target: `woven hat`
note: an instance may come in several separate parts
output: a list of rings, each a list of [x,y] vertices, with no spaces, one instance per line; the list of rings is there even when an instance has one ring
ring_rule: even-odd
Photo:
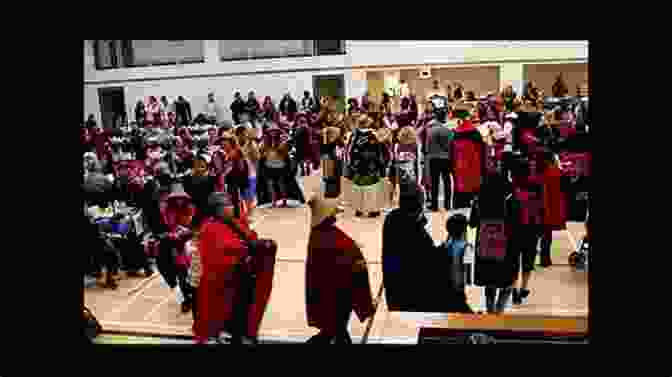
[[[338,201],[335,199],[325,198],[321,198],[316,196],[308,202],[311,212],[311,228],[320,225],[323,221],[329,217],[334,216],[342,212],[338,205]]]
[[[191,200],[191,196],[185,192],[183,185],[180,183],[173,183],[170,188],[170,192],[167,197],[166,200],[171,200],[181,198],[189,200]]]

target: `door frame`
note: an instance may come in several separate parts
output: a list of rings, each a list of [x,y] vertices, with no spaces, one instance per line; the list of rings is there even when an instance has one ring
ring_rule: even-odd
[[[114,127],[114,118],[111,119],[112,124],[106,124],[105,119],[105,103],[104,99],[107,94],[114,93],[120,93],[122,103],[120,109],[122,111],[126,111],[125,95],[125,91],[123,86],[111,86],[109,87],[101,87],[97,89],[99,101],[100,111],[100,124],[105,128]]]
[[[320,79],[334,79],[339,80],[341,84],[339,90],[340,88],[340,97],[345,106],[346,98],[346,89],[345,74],[329,74],[327,75],[313,75],[313,95],[319,100],[321,95],[318,84]]]

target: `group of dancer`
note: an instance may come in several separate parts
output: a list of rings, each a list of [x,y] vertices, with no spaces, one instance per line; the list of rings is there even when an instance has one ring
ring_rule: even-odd
[[[383,264],[388,306],[406,310],[419,305],[418,291],[409,286],[442,276],[420,270],[419,258],[407,254],[417,248],[401,235],[424,230],[425,209],[438,210],[440,179],[446,189],[444,209],[472,208],[470,219],[452,216],[447,226],[451,239],[442,246],[452,258],[463,255],[466,224],[479,228],[476,244],[476,284],[485,286],[489,312],[500,312],[511,294],[518,304],[529,295],[528,285],[540,237],[545,265],[550,265],[551,231],[563,228],[567,217],[566,193],[587,190],[590,154],[587,123],[585,99],[567,98],[544,113],[539,104],[517,98],[510,100],[504,95],[489,95],[475,102],[453,101],[439,95],[430,98],[424,113],[418,114],[414,98],[401,98],[401,111],[393,115],[388,106],[375,104],[366,97],[350,100],[347,113],[338,113],[336,97],[321,98],[319,111],[281,112],[275,117],[253,117],[247,111],[237,115],[239,123],[177,125],[169,121],[109,130],[90,124],[82,131],[87,212],[92,206],[100,209],[119,202],[142,210],[141,229],[122,253],[121,263],[130,276],[142,270],[149,276],[153,273],[150,259],[155,257],[160,276],[179,294],[183,312],[193,311],[195,336],[200,344],[224,331],[232,335],[232,342],[255,342],[258,328],[271,292],[276,242],[262,239],[253,229],[254,210],[257,205],[286,206],[291,198],[303,204],[307,203],[296,176],[321,172],[322,191],[307,201],[312,215],[307,264],[306,301],[309,325],[321,329],[310,343],[351,342],[346,326],[353,308],[362,321],[374,313],[366,263],[356,243],[335,225],[343,202],[354,208],[356,216],[378,217],[385,208],[401,206],[387,216],[384,228]],[[110,243],[87,221],[93,252],[88,273],[99,278],[105,269],[104,286],[115,289],[119,262]],[[459,268],[453,271],[453,291],[464,302]],[[515,288],[520,267],[523,272],[520,288]],[[446,264],[457,266],[457,259],[441,259]],[[502,288],[495,306],[496,288]],[[464,306],[448,311],[465,311]]]

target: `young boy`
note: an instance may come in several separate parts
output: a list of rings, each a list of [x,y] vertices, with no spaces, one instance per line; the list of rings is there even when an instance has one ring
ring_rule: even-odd
[[[471,280],[471,260],[470,255],[473,248],[466,240],[467,224],[467,219],[465,215],[461,214],[454,214],[446,221],[446,229],[448,233],[448,238],[440,247],[447,252],[449,263],[449,272],[451,288],[456,295],[453,312],[466,313],[474,313],[467,303],[465,291],[465,286],[466,282]]]

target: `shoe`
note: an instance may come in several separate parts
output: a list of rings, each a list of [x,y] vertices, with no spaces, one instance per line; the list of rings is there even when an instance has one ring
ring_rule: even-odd
[[[362,217],[363,215],[364,214],[360,211],[356,211],[355,214],[356,217]]]
[[[118,284],[113,280],[107,280],[103,285],[104,288],[114,289],[115,291],[118,287]]]
[[[520,291],[521,290],[514,288],[512,292],[512,301],[514,305],[521,305],[522,301],[521,302]]]
[[[145,277],[149,278],[150,277],[154,274],[154,272],[152,268],[145,268]]]
[[[380,216],[380,211],[374,211],[376,212],[371,212],[368,217],[371,218],[375,218]]]
[[[487,313],[494,313],[496,312],[495,307],[496,297],[487,297],[486,295],[486,309]]]
[[[503,312],[506,307],[508,303],[508,301],[515,289],[509,288],[503,288],[499,293],[496,304],[495,305],[495,313],[499,314]]]
[[[529,289],[521,289],[520,288],[518,296],[519,294],[518,301],[519,301],[518,305],[521,305],[526,303],[527,301],[527,299],[531,292]]]

